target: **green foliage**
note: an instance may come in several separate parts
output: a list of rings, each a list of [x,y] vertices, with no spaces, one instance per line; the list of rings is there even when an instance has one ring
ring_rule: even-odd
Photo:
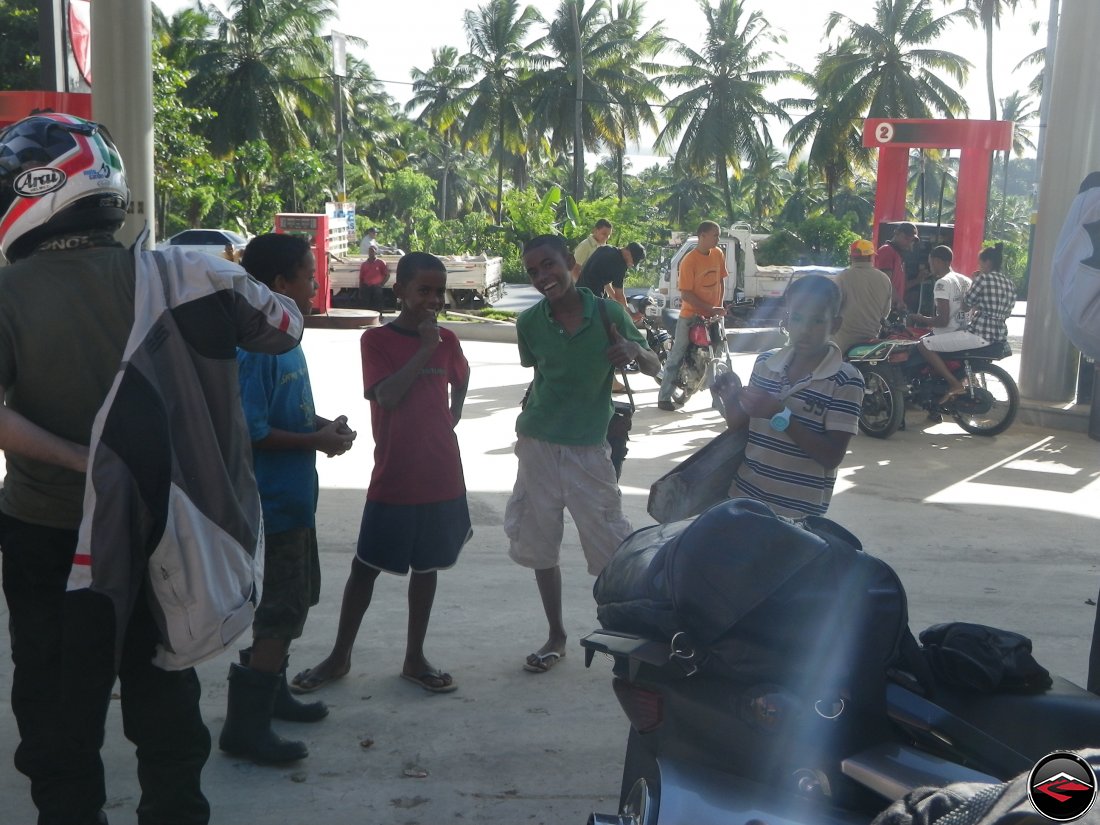
[[[215,116],[210,110],[184,106],[179,94],[186,85],[188,74],[167,61],[155,41],[153,58],[154,152],[154,172],[156,183],[158,235],[167,237],[183,229],[200,225],[216,200],[216,191],[204,182],[224,179],[224,163],[212,157],[206,141],[201,135],[203,125]]]
[[[519,189],[515,187],[504,194],[504,213],[515,243],[519,244],[528,239],[547,233],[558,234],[557,217],[557,209],[562,197],[562,190],[554,185],[541,198],[534,188]]]
[[[275,169],[275,185],[287,212],[323,213],[326,201],[335,200],[332,188],[332,168],[325,155],[314,149],[305,148],[291,150],[281,155]]]
[[[842,266],[847,265],[849,258],[849,248],[851,243],[860,237],[841,220],[831,215],[824,214],[808,218],[800,225],[798,234],[804,242],[809,260],[804,262],[811,264]]]
[[[24,90],[39,88],[41,57],[38,51],[38,0],[0,0],[0,31],[3,35],[0,39],[0,90]]]
[[[432,215],[425,216],[417,223],[417,233],[422,245],[422,249],[436,255],[461,254],[500,254],[495,250],[500,241],[500,234],[486,213],[471,213],[458,219],[440,221]]]
[[[799,237],[792,232],[784,229],[773,233],[765,240],[757,245],[755,252],[756,263],[762,266],[785,265],[792,265],[802,260],[806,250],[806,246]]]
[[[1001,272],[1012,280],[1016,286],[1017,296],[1024,296],[1024,289],[1028,255],[1028,246],[1026,238],[1022,243],[1009,241],[1003,241],[1003,256]],[[986,245],[992,245],[992,240]]]
[[[785,265],[790,266],[803,265],[842,266],[848,264],[850,244],[861,236],[850,228],[847,222],[828,214],[821,214],[806,219],[791,229],[772,233],[769,238],[756,247],[756,260],[759,265]]]

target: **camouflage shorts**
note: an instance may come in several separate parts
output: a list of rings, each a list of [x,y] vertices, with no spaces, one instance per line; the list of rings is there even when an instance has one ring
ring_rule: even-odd
[[[261,601],[254,618],[253,627],[253,638],[294,639],[301,637],[309,608],[319,602],[320,578],[319,558],[315,530],[310,527],[265,535],[264,575]]]

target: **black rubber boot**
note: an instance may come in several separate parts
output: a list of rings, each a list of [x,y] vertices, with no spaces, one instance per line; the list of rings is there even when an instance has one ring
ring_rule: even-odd
[[[278,764],[296,761],[309,756],[305,743],[284,739],[272,730],[270,723],[280,676],[254,670],[231,663],[229,674],[229,691],[226,718],[219,740],[220,749],[233,755],[247,757],[257,762]]]
[[[319,721],[327,716],[329,712],[327,705],[323,701],[303,702],[297,699],[290,691],[286,676],[289,658],[285,658],[279,675],[280,679],[276,695],[272,717],[279,720],[297,722],[314,722]],[[250,663],[251,648],[247,648],[240,651],[240,661],[243,666],[248,667]]]

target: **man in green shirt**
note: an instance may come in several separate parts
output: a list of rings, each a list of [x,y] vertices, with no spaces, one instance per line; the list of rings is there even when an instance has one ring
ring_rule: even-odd
[[[597,220],[590,235],[580,242],[574,250],[574,263],[571,269],[573,280],[577,281],[586,262],[595,250],[607,244],[613,231],[612,223],[604,217]]]
[[[543,235],[526,242],[523,262],[533,285],[545,298],[521,314],[516,322],[521,365],[536,369],[530,395],[516,422],[518,476],[505,515],[505,529],[510,541],[510,557],[519,564],[533,569],[549,627],[548,642],[526,658],[524,670],[544,673],[565,655],[566,633],[562,620],[559,556],[563,530],[563,511],[567,508],[575,521],[591,575],[599,574],[632,527],[621,511],[621,499],[605,436],[612,413],[611,390],[613,370],[636,360],[644,374],[656,375],[660,363],[619,303],[604,300],[609,328],[604,327],[597,296],[573,283],[570,270],[575,261],[560,236]]]

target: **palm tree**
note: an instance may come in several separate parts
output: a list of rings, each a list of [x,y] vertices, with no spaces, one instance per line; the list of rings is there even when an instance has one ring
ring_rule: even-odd
[[[1036,150],[1036,145],[1031,139],[1031,130],[1027,124],[1035,121],[1039,116],[1038,110],[1033,107],[1028,96],[1015,91],[1001,101],[1001,119],[1014,123],[1012,149],[1003,152],[1002,197],[999,225],[1002,233],[1005,227],[1010,154],[1020,157],[1026,152]]]
[[[677,164],[698,169],[713,167],[717,186],[722,192],[727,218],[731,223],[734,219],[729,183],[729,165],[739,174],[742,159],[749,157],[757,145],[770,142],[766,118],[771,117],[789,125],[790,119],[785,109],[763,97],[767,87],[792,75],[789,71],[764,69],[774,56],[769,47],[780,40],[769,31],[769,24],[760,12],[746,13],[742,0],[719,0],[716,8],[706,0],[697,0],[707,23],[700,51],[681,43],[674,51],[684,61],[660,79],[674,87],[687,89],[668,102],[666,125],[657,138],[657,148],[668,149],[679,136],[674,155]]]
[[[784,227],[795,227],[807,218],[820,212],[820,207],[824,198],[820,183],[817,182],[811,171],[809,161],[801,161],[796,164],[789,174],[789,192],[776,220],[776,225]]]
[[[994,31],[1000,28],[1001,19],[1005,12],[1014,11],[1019,4],[1019,0],[965,0],[966,10],[970,12],[971,23],[976,27],[980,26],[985,34],[986,68],[986,80],[990,120],[996,120],[998,115],[997,101],[995,96],[993,74],[993,53]]]
[[[440,183],[439,216],[441,220],[447,220],[449,199],[449,177],[460,138],[459,123],[465,119],[462,91],[473,77],[469,65],[460,61],[457,49],[447,46],[432,50],[433,64],[427,72],[414,67],[411,71],[413,94],[405,108],[406,113],[421,109],[415,121],[437,137],[441,164]]]
[[[747,202],[750,206],[750,216],[753,226],[763,227],[779,210],[789,187],[789,178],[787,174],[787,158],[771,144],[759,144],[753,151],[741,175],[742,188]]]
[[[807,161],[807,174],[825,183],[827,207],[830,214],[835,214],[835,195],[839,189],[850,182],[857,170],[870,168],[873,151],[863,146],[862,137],[863,112],[859,110],[852,111],[844,107],[858,104],[858,99],[843,101],[838,94],[825,91],[823,79],[817,73],[797,72],[795,78],[815,92],[815,97],[780,101],[781,105],[809,110],[805,116],[793,124],[786,136],[792,162],[808,148]]]
[[[519,95],[520,71],[527,63],[526,38],[531,27],[543,18],[531,5],[520,9],[518,0],[489,0],[484,6],[465,12],[464,27],[470,51],[463,59],[476,80],[463,94],[463,103],[468,106],[467,117],[461,129],[462,141],[468,146],[490,146],[497,163],[497,188],[494,215],[499,224],[501,217],[503,194],[503,175],[507,151],[523,152],[528,114]]]
[[[624,175],[624,158],[628,140],[636,142],[641,139],[643,124],[649,133],[656,133],[658,126],[653,110],[654,104],[665,101],[665,96],[658,86],[643,81],[636,86],[628,83],[616,91],[615,100],[617,105],[618,139],[609,144],[615,157],[618,199],[621,204],[625,196]],[[663,21],[643,31],[642,18],[645,4],[639,0],[619,0],[612,12],[612,21],[622,29],[623,61],[641,72],[641,76],[647,80],[667,71],[668,66],[653,61],[670,43],[663,30]]]
[[[194,58],[202,52],[208,31],[213,25],[212,19],[199,4],[192,8],[182,8],[169,19],[157,5],[152,4],[152,23],[153,35],[162,56],[171,64],[181,69],[186,69]]]
[[[415,127],[402,114],[399,106],[383,89],[368,64],[349,55],[347,59],[347,74],[342,83],[344,104],[349,108],[345,137],[345,149],[349,163],[349,170],[355,169],[356,187],[349,186],[349,191],[359,190],[355,197],[358,204],[367,202],[362,196],[371,187],[380,188],[386,175],[400,168],[406,161],[409,136]]]
[[[721,206],[723,199],[729,200],[729,192],[720,192],[713,182],[699,174],[697,170],[682,166],[672,161],[663,167],[645,175],[653,185],[652,195],[655,205],[670,227],[695,229],[689,223],[692,217],[698,218],[712,215]]]
[[[597,151],[601,145],[613,148],[621,156],[628,138],[638,138],[643,124],[656,132],[657,122],[651,103],[664,97],[647,70],[654,67],[646,62],[662,49],[665,41],[656,28],[642,34],[641,14],[642,4],[629,0],[621,4],[613,17],[608,0],[595,0],[585,9],[585,0],[561,0],[558,11],[549,25],[547,34],[530,45],[532,50],[539,50],[532,58],[532,71],[524,85],[531,99],[532,134],[547,135],[550,152],[574,151],[574,181],[582,181],[584,150]],[[580,141],[577,145],[578,57],[581,68]],[[579,47],[573,24],[575,14],[580,36]],[[578,199],[582,194],[578,189],[573,196]]]
[[[929,0],[876,0],[873,23],[860,23],[836,11],[829,15],[826,31],[827,37],[842,26],[847,32],[844,40],[821,56],[815,72],[817,89],[849,114],[873,118],[907,118],[950,117],[968,112],[966,101],[957,89],[965,82],[971,63],[959,55],[930,47],[955,18],[968,16],[965,10],[952,11],[936,18],[932,13]]]
[[[202,7],[215,26],[214,37],[205,40],[189,64],[194,73],[187,91],[188,103],[213,109],[218,115],[211,125],[210,138],[214,152],[223,155],[249,140],[266,140],[277,153],[308,144],[301,120],[327,123],[329,133],[333,127],[328,48],[319,34],[336,15],[334,0],[230,0],[225,15],[212,4]]]

